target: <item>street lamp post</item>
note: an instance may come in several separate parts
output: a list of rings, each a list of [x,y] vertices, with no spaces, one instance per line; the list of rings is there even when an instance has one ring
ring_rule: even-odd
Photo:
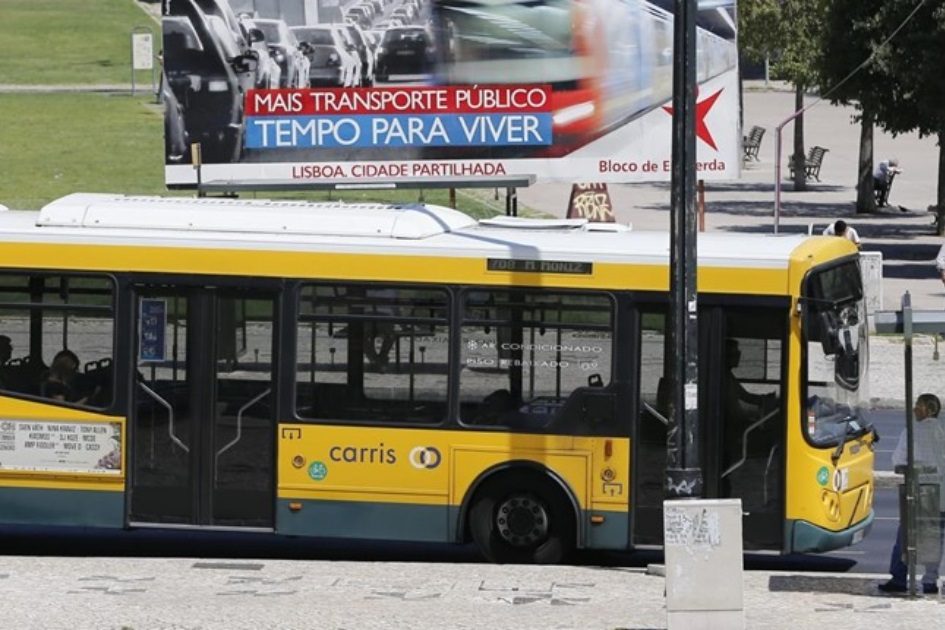
[[[697,222],[695,199],[696,181],[695,109],[696,103],[696,0],[675,0],[672,147],[670,287],[670,320],[668,342],[673,354],[671,378],[673,384],[667,443],[666,489],[668,498],[698,498],[702,495],[703,481],[700,459],[701,434],[698,411],[698,356],[696,252]]]

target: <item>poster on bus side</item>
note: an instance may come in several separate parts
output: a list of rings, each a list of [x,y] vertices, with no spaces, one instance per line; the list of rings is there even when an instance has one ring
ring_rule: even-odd
[[[175,188],[197,185],[191,146],[200,143],[201,181],[313,183],[536,177],[538,181],[638,182],[671,179],[673,0],[163,0],[163,34],[166,184]],[[735,0],[701,2],[697,22],[697,169],[702,180],[737,179],[741,163]]]
[[[90,473],[119,476],[122,472],[121,439],[121,423],[80,422],[28,419],[0,419],[0,471],[71,473]]]

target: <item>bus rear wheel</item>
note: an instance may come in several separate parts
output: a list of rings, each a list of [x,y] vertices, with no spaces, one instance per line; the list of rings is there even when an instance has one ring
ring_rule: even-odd
[[[552,487],[550,483],[509,484],[500,482],[490,483],[479,491],[470,511],[470,528],[473,539],[485,558],[496,563],[559,564],[566,560],[574,546],[575,534],[574,519],[569,506],[559,490]]]

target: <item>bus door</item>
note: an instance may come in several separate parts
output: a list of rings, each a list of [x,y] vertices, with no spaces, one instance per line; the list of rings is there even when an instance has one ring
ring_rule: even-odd
[[[789,307],[785,304],[775,306],[729,306],[713,309],[715,317],[700,318],[700,327],[706,324],[709,342],[700,360],[711,366],[704,381],[706,393],[702,407],[706,446],[704,461],[707,496],[742,499],[744,549],[782,549],[783,543],[786,429],[785,421],[787,365],[786,343]]]
[[[275,293],[196,287],[141,287],[137,290],[136,353],[137,372],[133,383],[130,521],[134,524],[258,528],[272,529],[275,486],[275,429],[273,352],[276,309]]]
[[[783,536],[785,436],[784,409],[787,307],[702,307],[699,312],[699,410],[705,448],[701,460],[706,498],[741,498],[745,517],[743,525],[745,549],[781,549]],[[641,307],[638,343],[638,406],[633,435],[633,510],[631,520],[631,541],[634,546],[662,545],[662,502],[666,498],[665,473],[667,454],[667,428],[670,420],[672,351],[668,346],[666,306]]]
[[[637,394],[638,410],[635,417],[632,437],[631,476],[633,486],[631,524],[631,545],[636,546],[663,545],[663,502],[666,498],[667,432],[671,416],[673,353],[668,335],[669,320],[666,305],[643,305],[638,312],[639,330],[637,350],[631,354],[638,358]],[[699,351],[699,407],[703,408],[706,397],[705,386],[707,367],[704,359],[708,338],[702,326],[707,314],[700,308]]]

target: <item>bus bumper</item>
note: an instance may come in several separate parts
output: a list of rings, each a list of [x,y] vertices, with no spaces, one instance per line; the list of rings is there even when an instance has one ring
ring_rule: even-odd
[[[873,525],[875,514],[871,509],[866,518],[852,527],[839,531],[831,531],[812,524],[806,521],[789,521],[786,525],[786,545],[788,553],[822,552],[845,547],[858,543],[867,535]]]

